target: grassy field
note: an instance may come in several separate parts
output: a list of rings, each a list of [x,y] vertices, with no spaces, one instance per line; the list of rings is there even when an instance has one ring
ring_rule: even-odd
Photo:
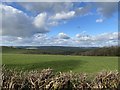
[[[5,64],[6,64],[7,68],[13,68],[25,70],[29,70],[40,69],[40,70],[46,68],[51,68],[55,70],[56,71],[69,71],[71,70],[75,72],[97,72],[103,70],[117,70],[118,68],[118,57],[109,57],[93,56],[73,56],[57,55],[40,55],[24,54],[3,54],[2,57],[2,61],[3,59],[2,63]]]

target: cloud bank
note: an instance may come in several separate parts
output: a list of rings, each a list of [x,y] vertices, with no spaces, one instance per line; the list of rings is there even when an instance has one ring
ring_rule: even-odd
[[[55,46],[77,46],[82,47],[80,46],[85,47],[96,47],[100,46],[98,47],[107,46],[118,45],[118,32],[114,32],[112,33],[104,33],[97,35],[80,34],[77,34],[73,37],[69,37],[67,34],[63,33],[59,33],[58,35],[50,37],[46,34],[36,34],[33,36],[29,38],[25,38],[17,37],[17,38],[13,36],[9,37],[11,36],[2,36],[3,42],[2,40],[3,44],[4,45],[11,45],[9,46],[14,45],[12,46],[16,45],[25,46],[25,45],[30,46],[28,45],[37,46],[45,46],[43,45],[48,46],[52,46],[50,45]],[[0,44],[2,44],[1,42]],[[119,34],[120,36],[120,33]]]
[[[5,4],[0,5],[0,8],[2,8],[1,14],[2,16],[0,19],[2,22],[2,30],[0,30],[0,34],[2,34],[1,38],[3,39],[0,44],[3,45],[55,45],[74,46],[100,46],[117,45],[118,39],[118,34],[117,32],[107,33],[102,34],[93,36],[94,35],[87,35],[79,34],[79,33],[73,36],[67,35],[66,33],[62,32],[58,33],[58,35],[49,37],[48,33],[51,32],[53,31],[49,29],[51,28],[50,27],[58,26],[62,24],[65,24],[70,20],[77,17],[83,17],[87,15],[92,15],[92,9],[95,9],[99,17],[95,22],[97,23],[101,23],[105,21],[104,20],[111,18],[117,10],[117,3],[108,3],[110,4],[103,2],[105,3],[87,3],[82,6],[80,6],[78,5],[82,2],[77,3],[69,2],[51,2],[47,3],[41,2],[42,3],[31,2],[33,3],[25,2],[18,2],[17,5],[24,9],[22,10],[20,9],[4,3]]]

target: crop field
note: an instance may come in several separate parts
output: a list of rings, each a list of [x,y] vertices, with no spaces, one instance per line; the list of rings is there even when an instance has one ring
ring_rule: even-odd
[[[12,69],[14,68],[18,70],[41,70],[46,68],[50,68],[54,70],[55,72],[64,71],[68,71],[72,70],[74,72],[89,72],[87,73],[98,72],[104,70],[117,70],[118,68],[118,57],[111,57],[95,56],[77,56],[61,55],[40,55],[24,54],[3,54],[2,57],[2,63],[6,65],[7,68]]]

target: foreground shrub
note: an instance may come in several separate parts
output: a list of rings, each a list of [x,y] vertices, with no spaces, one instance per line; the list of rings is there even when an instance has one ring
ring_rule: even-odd
[[[93,76],[93,75],[81,73],[80,74],[71,72],[61,73],[53,73],[53,70],[51,69],[44,69],[41,71],[37,71],[37,70],[26,72],[28,71],[23,72],[23,71],[18,72],[13,70],[10,70],[3,68],[2,77],[2,87],[1,85],[2,90],[97,90],[120,90],[120,82],[119,73],[117,71],[113,72],[101,72]]]

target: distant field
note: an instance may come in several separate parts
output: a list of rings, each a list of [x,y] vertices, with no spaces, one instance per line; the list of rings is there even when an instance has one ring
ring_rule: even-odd
[[[118,57],[109,57],[93,56],[73,56],[65,55],[67,56],[63,55],[40,55],[24,54],[3,54],[2,56],[3,64],[6,64],[7,68],[13,68],[25,70],[32,70],[36,69],[40,70],[46,68],[51,68],[55,70],[56,71],[69,71],[71,70],[75,72],[97,72],[103,70],[117,70],[118,68]]]

